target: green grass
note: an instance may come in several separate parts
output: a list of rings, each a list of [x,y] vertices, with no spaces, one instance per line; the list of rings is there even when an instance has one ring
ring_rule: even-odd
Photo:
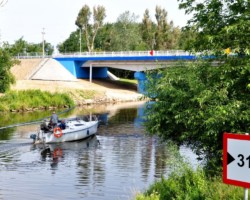
[[[224,184],[222,180],[222,176],[212,176],[210,177],[207,175],[202,167],[197,167],[196,169],[188,162],[186,158],[180,155],[178,148],[175,144],[169,142],[166,146],[169,155],[166,161],[168,167],[171,172],[167,177],[163,177],[159,180],[154,183],[143,193],[139,193],[135,198],[137,200],[239,200],[244,199],[244,190],[242,187],[238,187],[231,185]]]
[[[121,78],[118,80],[122,83],[127,84],[136,84],[139,82],[135,79],[127,79]]]
[[[155,183],[143,194],[138,194],[135,200],[145,200],[153,196],[152,200],[156,199],[163,200],[181,200],[185,199],[190,200],[219,200],[223,199],[227,200],[239,200],[244,199],[244,192],[243,188],[230,185],[223,184],[221,177],[217,177],[211,178],[206,177],[202,169],[197,169],[195,172],[192,168],[187,168],[183,174],[179,174],[173,173],[167,178],[163,178],[159,181]]]
[[[166,162],[171,172],[167,177],[163,177],[159,180],[150,186],[144,193],[140,193],[136,196],[136,200],[239,200],[243,199],[244,195],[244,191],[242,187],[238,187],[230,185],[224,184],[221,176],[212,176],[210,177],[207,175],[202,167],[197,167],[196,169],[189,163],[185,157],[181,156],[178,150],[178,147],[172,143],[168,143],[166,148],[168,149],[169,155],[168,159]]]
[[[54,107],[58,108],[63,107],[71,107],[75,106],[73,101],[68,94],[60,93],[51,93],[46,91],[36,90],[24,90],[22,91],[10,91],[6,93],[2,96],[0,98],[1,105],[0,106],[0,110],[1,112],[12,111],[22,111],[31,110],[35,108],[46,109],[50,107]]]

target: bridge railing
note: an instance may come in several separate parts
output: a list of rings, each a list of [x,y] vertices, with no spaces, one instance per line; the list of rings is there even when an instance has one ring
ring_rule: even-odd
[[[168,50],[166,51],[122,51],[104,52],[84,52],[66,53],[60,53],[56,55],[53,55],[53,57],[117,57],[122,56],[120,57],[129,56],[183,56],[192,55],[188,52],[183,50]]]
[[[18,55],[14,56],[16,59],[38,59],[47,58],[51,58],[54,56],[50,55],[44,55],[41,53],[36,52],[34,53],[19,53]]]
[[[66,57],[121,57],[128,56],[126,57],[139,56],[185,56],[192,55],[188,52],[183,50],[167,50],[163,51],[122,51],[102,52],[77,52],[65,53],[61,53],[50,55],[43,55],[40,53],[31,53],[19,54],[14,58],[21,59],[26,59],[39,58]]]

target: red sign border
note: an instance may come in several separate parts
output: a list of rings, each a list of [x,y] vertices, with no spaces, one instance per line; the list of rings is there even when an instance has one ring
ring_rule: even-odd
[[[230,133],[226,133],[226,131],[223,135],[223,182],[227,184],[235,185],[236,186],[240,186],[246,188],[250,188],[250,179],[249,182],[244,182],[236,180],[228,179],[227,174],[227,161],[228,143],[228,139],[243,140],[249,140],[250,142],[250,135],[236,134]]]

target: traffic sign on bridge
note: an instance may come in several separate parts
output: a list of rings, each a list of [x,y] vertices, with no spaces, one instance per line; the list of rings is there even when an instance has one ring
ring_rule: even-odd
[[[223,182],[227,184],[233,184],[231,185],[241,186],[246,188],[250,188],[250,135],[245,135],[228,133],[224,133],[223,138]]]

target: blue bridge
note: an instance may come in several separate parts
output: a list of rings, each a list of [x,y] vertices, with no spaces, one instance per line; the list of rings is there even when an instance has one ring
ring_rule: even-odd
[[[138,92],[143,93],[144,83],[146,79],[145,75],[145,71],[170,66],[179,61],[195,60],[196,56],[192,55],[187,52],[178,50],[173,50],[169,51],[137,51],[115,52],[90,52],[82,53],[66,54],[62,54],[54,55],[53,58],[59,62],[70,72],[77,78],[89,79],[91,83],[93,78],[108,78],[108,68],[113,68],[133,71],[135,72],[134,76],[138,81]]]

